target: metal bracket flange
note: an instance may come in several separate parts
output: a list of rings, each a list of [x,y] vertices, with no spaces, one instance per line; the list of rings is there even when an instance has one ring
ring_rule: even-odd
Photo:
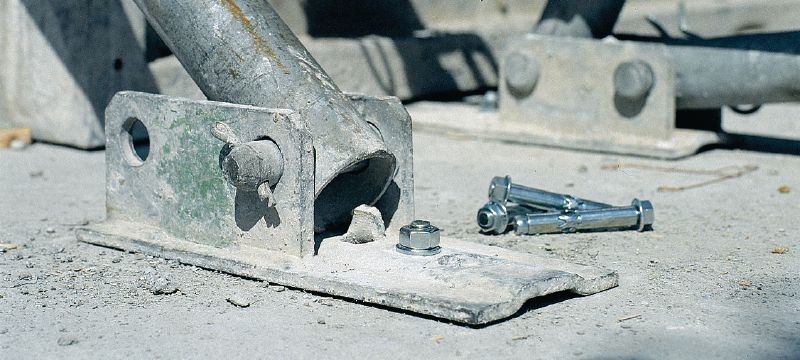
[[[107,221],[78,229],[78,238],[84,242],[178,260],[185,263],[299,288],[402,309],[469,324],[482,324],[506,318],[517,312],[528,299],[560,291],[589,295],[618,285],[617,273],[443,237],[441,253],[427,257],[408,256],[395,251],[397,232],[392,230],[413,217],[411,134],[410,119],[397,98],[379,98],[351,95],[359,112],[377,127],[389,149],[396,152],[400,169],[394,178],[395,193],[389,192],[376,205],[388,214],[389,236],[364,244],[350,244],[335,237],[315,239],[313,231],[313,144],[297,113],[224,103],[188,100],[125,91],[116,96],[107,110]],[[277,144],[285,160],[281,181],[272,189],[277,204],[272,209],[257,201],[257,194],[246,194],[226,182],[218,164],[225,145],[210,135],[209,126],[221,121],[246,140],[268,138]],[[145,158],[137,154],[126,129],[134,118],[148,129],[151,149]]]
[[[673,63],[665,53],[665,47],[626,41],[604,41],[546,36],[529,34],[522,38],[509,42],[501,67],[498,117],[482,117],[475,121],[466,122],[461,119],[442,118],[422,124],[425,128],[459,132],[483,138],[577,149],[661,158],[677,158],[691,155],[703,146],[722,142],[720,135],[714,132],[676,128],[675,116],[676,112],[675,100],[676,78]],[[639,98],[629,99],[619,96],[615,87],[615,74],[621,64],[643,63],[650,73],[652,81]]]
[[[205,101],[195,101],[134,92],[120,92],[113,98],[106,110],[107,221],[124,221],[155,226],[174,236],[189,239],[195,243],[219,247],[244,245],[282,252],[296,256],[313,254],[314,247],[313,218],[314,155],[312,142],[307,130],[292,110],[263,108]],[[275,143],[285,158],[283,175],[272,191],[277,202],[274,207],[264,207],[257,193],[238,189],[225,180],[220,165],[227,145],[213,136],[210,128],[218,122],[225,124],[244,141],[267,139]],[[133,121],[140,122],[149,134],[149,149],[146,158],[137,155],[129,130]]]

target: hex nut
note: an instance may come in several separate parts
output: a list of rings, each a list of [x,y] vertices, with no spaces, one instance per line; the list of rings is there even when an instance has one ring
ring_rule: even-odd
[[[490,201],[498,203],[504,205],[507,203],[512,183],[511,177],[507,176],[503,177],[497,176],[491,181],[488,193],[489,199]]]
[[[440,234],[440,229],[431,225],[428,221],[414,220],[411,224],[401,227],[397,249],[401,252],[408,254],[419,255],[432,255],[439,252]]]

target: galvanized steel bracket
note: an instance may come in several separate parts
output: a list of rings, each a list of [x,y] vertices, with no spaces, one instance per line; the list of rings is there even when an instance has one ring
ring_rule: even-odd
[[[377,203],[387,225],[387,236],[360,245],[340,241],[340,236],[314,235],[314,163],[312,138],[295,112],[207,101],[198,101],[124,91],[116,96],[107,109],[107,221],[78,229],[78,238],[84,242],[173,259],[193,265],[294,287],[412,311],[468,324],[482,324],[506,318],[517,312],[528,299],[563,290],[586,295],[617,286],[618,278],[614,272],[447,238],[441,240],[442,253],[427,257],[408,256],[395,251],[399,227],[413,219],[413,193],[411,119],[397,98],[349,95],[360,115],[376,127],[387,147],[398,159],[398,170],[388,190]],[[211,134],[210,127],[222,122],[243,141],[270,140],[279,147],[284,160],[282,177],[272,190],[276,202],[273,208],[265,205],[254,192],[244,192],[225,181],[219,162],[227,146]],[[137,120],[149,131],[150,145],[148,156],[137,155],[127,129]]]
[[[691,155],[705,145],[722,142],[720,135],[714,132],[676,128],[676,79],[674,65],[665,52],[666,47],[627,41],[605,41],[547,36],[530,34],[509,43],[501,64],[499,95],[499,117],[467,122],[456,119],[441,119],[423,124],[425,128],[460,132],[484,138],[577,149],[661,158],[677,158]],[[633,99],[620,96],[615,88],[615,72],[624,63],[643,63],[652,76],[650,84],[633,84],[643,96]]]
[[[676,73],[672,61],[665,55],[663,46],[650,46],[630,41],[605,41],[529,35],[510,44],[501,68],[500,101],[500,117],[505,129],[512,126],[515,139],[523,138],[532,143],[598,151],[662,158],[677,158],[693,154],[704,145],[721,142],[719,136],[714,132],[683,129],[676,128],[675,109]],[[539,74],[530,93],[526,95],[517,94],[511,85],[517,75],[508,63],[516,55],[530,60]],[[641,75],[649,79],[632,79],[622,91],[638,93],[634,98],[622,96],[615,86],[615,73],[625,66],[642,64],[648,74]]]

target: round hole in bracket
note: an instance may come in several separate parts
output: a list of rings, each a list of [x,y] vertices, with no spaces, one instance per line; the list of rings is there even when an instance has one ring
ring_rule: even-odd
[[[123,155],[127,163],[132,166],[141,166],[148,157],[150,148],[150,140],[149,133],[146,126],[137,118],[131,117],[126,120],[122,125],[120,139]]]
[[[120,58],[116,58],[113,63],[113,69],[118,72],[122,70],[124,65],[123,60]]]

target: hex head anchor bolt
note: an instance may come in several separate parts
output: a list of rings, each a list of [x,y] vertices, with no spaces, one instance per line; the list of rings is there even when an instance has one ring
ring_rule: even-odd
[[[408,225],[401,227],[400,232],[399,241],[396,246],[396,250],[401,253],[408,255],[429,256],[438,254],[441,250],[440,244],[440,229],[430,224],[430,221],[420,220],[414,220]]]
[[[587,200],[567,195],[553,193],[512,183],[510,176],[498,177],[493,178],[489,188],[489,200],[505,206],[509,202],[545,210],[579,210],[598,209],[611,207],[611,205]]]
[[[482,232],[499,235],[505,233],[508,229],[515,215],[524,215],[534,210],[518,206],[508,206],[494,201],[490,201],[478,210],[476,220]]]
[[[556,233],[570,233],[582,230],[592,230],[597,231],[606,230],[635,229],[639,231],[644,231],[651,228],[654,221],[654,210],[650,201],[634,199],[631,206],[589,210],[580,210],[539,214],[530,214],[515,217],[513,225],[516,234],[521,235]]]
[[[277,184],[283,174],[283,156],[275,143],[269,140],[261,140],[242,142],[239,138],[227,124],[218,122],[211,126],[211,134],[228,145],[229,151],[223,157],[220,163],[224,177],[238,189],[251,192],[257,192],[260,199],[270,207],[276,206],[275,199],[271,187]]]
[[[482,231],[487,233],[500,234],[504,233],[508,227],[509,223],[509,215],[505,205],[491,201],[478,210],[477,217],[477,222]]]

